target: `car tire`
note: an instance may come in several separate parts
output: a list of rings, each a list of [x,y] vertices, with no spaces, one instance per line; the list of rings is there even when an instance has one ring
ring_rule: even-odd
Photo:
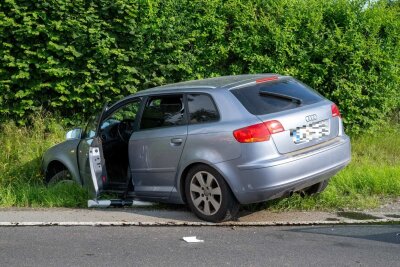
[[[240,206],[229,187],[221,175],[215,170],[209,166],[205,165],[197,165],[190,170],[187,175],[185,181],[185,192],[187,203],[190,208],[200,219],[211,222],[220,222],[233,219],[237,214]]]
[[[63,170],[56,173],[51,177],[50,178],[47,182],[48,187],[49,186],[51,186],[64,182],[73,182],[72,177],[69,171],[67,170]]]
[[[313,185],[304,190],[304,195],[310,196],[321,193],[322,192],[325,190],[329,183],[329,180],[325,180],[321,182]]]

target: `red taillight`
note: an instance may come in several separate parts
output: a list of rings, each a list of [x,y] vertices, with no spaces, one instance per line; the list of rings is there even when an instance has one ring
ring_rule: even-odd
[[[331,107],[332,117],[338,117],[336,116],[340,117],[341,115],[339,109],[336,104],[332,104]]]
[[[263,78],[256,80],[256,83],[261,83],[271,81],[278,80],[278,76],[272,76],[264,78]]]
[[[270,135],[276,133],[284,131],[283,127],[279,121],[273,120],[274,121],[269,121],[262,123],[257,124],[242,128],[234,131],[233,134],[236,140],[241,143],[248,143],[268,141],[270,139]]]

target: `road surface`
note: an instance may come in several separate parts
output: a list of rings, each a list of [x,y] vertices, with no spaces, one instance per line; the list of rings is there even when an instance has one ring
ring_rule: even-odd
[[[54,227],[0,227],[0,266],[400,266],[400,225],[368,225],[366,226],[329,226],[307,227]],[[205,243],[187,243],[181,239],[185,236],[196,236]]]

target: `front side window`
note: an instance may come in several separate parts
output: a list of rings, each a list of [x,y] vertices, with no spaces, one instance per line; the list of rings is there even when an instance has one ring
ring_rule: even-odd
[[[98,116],[91,116],[89,120],[86,127],[84,132],[83,134],[83,138],[85,139],[89,139],[94,137],[96,133],[97,122],[98,120]]]
[[[127,122],[129,124],[133,126],[134,123],[140,107],[140,100],[136,100],[126,104],[115,111],[104,120],[103,121],[100,128],[102,130],[110,126],[111,125],[123,122]]]
[[[159,96],[149,97],[149,98],[144,109],[140,125],[140,129],[149,129],[163,127],[183,125],[185,122],[183,99],[183,95],[165,95],[163,96]]]
[[[208,122],[219,121],[219,115],[216,107],[213,101],[209,95],[203,94],[188,94],[187,100],[188,102],[189,116],[189,120],[190,124],[204,123]]]

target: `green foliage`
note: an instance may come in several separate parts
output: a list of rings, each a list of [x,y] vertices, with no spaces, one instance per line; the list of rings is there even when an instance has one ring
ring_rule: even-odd
[[[397,1],[332,0],[209,0],[205,1],[171,0],[132,1],[126,0],[45,0],[41,1],[19,0],[3,0],[0,5],[0,121],[9,118],[25,124],[28,116],[41,107],[74,121],[99,110],[105,101],[113,101],[138,90],[172,82],[233,74],[271,72],[291,75],[310,85],[326,96],[339,104],[348,130],[356,134],[377,125],[400,106],[400,7]]]
[[[48,207],[59,206],[75,207],[84,205],[87,199],[87,192],[79,186],[74,184],[61,184],[48,189],[43,183],[43,176],[40,171],[41,159],[43,154],[48,148],[64,139],[65,133],[61,126],[53,118],[36,113],[34,116],[34,124],[29,127],[17,127],[14,122],[6,122],[0,128],[0,206],[4,207],[17,206],[22,206],[26,207],[31,206],[44,206]]]

